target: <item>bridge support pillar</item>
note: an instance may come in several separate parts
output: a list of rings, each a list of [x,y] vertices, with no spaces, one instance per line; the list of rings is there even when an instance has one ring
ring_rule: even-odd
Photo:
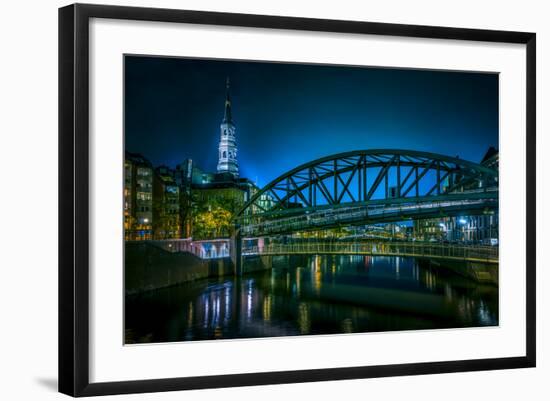
[[[231,238],[231,258],[233,263],[234,275],[238,277],[242,276],[243,270],[242,243],[242,238],[239,230],[238,229]]]

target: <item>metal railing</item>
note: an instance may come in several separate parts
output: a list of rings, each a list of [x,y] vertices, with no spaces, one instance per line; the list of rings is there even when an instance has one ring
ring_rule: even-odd
[[[333,241],[335,242],[310,242],[287,244],[269,244],[261,247],[257,246],[243,247],[243,255],[280,255],[303,254],[321,254],[391,256],[412,257],[422,257],[440,259],[474,261],[490,263],[498,263],[499,254],[498,247],[438,244],[406,242],[345,243]]]
[[[296,254],[313,255],[318,254],[351,255],[389,256],[412,257],[420,257],[438,259],[475,261],[489,263],[498,263],[499,257],[499,246],[488,246],[449,244],[435,244],[424,242],[399,242],[377,241],[356,242],[336,241],[318,241],[308,242],[290,243],[286,244],[274,243],[259,246],[243,244],[242,256],[271,255],[289,255]],[[182,252],[190,253],[202,259],[218,259],[230,256],[230,239],[201,240],[197,241],[186,239],[169,239],[165,240],[147,241],[153,245],[171,253]]]

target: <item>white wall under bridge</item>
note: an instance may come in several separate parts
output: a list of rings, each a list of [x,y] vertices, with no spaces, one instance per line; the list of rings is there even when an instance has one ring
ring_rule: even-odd
[[[225,258],[230,256],[230,239],[195,240],[187,239],[167,239],[165,240],[160,240],[148,241],[153,245],[172,253],[177,252],[185,252],[190,253],[202,259],[216,259]]]

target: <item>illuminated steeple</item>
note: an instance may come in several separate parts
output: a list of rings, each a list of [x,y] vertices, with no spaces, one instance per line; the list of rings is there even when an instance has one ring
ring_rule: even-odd
[[[233,124],[231,110],[230,87],[230,82],[228,77],[226,83],[226,94],[224,116],[220,128],[219,157],[217,168],[218,173],[223,173],[228,172],[232,174],[237,178],[239,174],[237,158],[237,149],[235,133],[235,127]]]

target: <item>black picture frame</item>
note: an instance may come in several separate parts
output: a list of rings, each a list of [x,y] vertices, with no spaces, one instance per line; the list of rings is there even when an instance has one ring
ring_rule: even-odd
[[[212,388],[395,376],[534,367],[536,363],[535,311],[536,249],[535,148],[536,144],[536,34],[531,33],[379,23],[194,11],[80,4],[59,8],[59,391],[72,396],[83,396]],[[224,375],[94,383],[89,382],[89,189],[89,130],[89,90],[88,64],[89,58],[89,22],[91,18],[152,21],[213,25],[395,36],[526,44],[526,161],[527,208],[526,234],[526,355],[517,357],[338,368]]]

